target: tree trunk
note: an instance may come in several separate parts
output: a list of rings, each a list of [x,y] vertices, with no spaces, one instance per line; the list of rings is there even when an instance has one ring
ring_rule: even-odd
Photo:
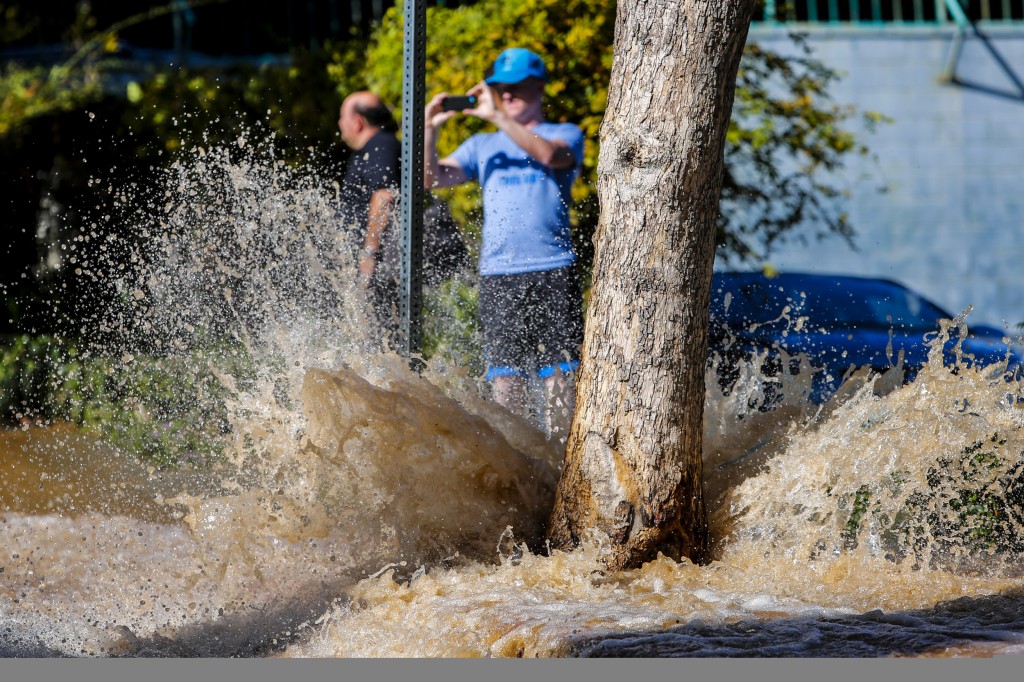
[[[661,553],[698,562],[707,560],[707,523],[703,500],[701,450],[708,312],[725,138],[732,107],[736,76],[755,0],[619,0],[608,104],[601,132],[598,184],[601,213],[597,234],[593,283],[587,318],[575,413],[549,531],[550,546],[568,550],[589,536],[609,538],[605,562],[612,569],[635,567]]]

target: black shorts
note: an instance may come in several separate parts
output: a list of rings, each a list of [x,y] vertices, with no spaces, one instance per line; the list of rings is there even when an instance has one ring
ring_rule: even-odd
[[[501,376],[529,376],[533,371],[543,378],[553,375],[557,369],[572,371],[578,366],[583,333],[581,290],[575,265],[557,269],[508,275],[482,276],[479,296],[479,316],[483,330],[488,380]]]
[[[400,328],[399,313],[399,284],[388,276],[378,276],[376,270],[368,283],[367,292],[370,306],[375,314],[383,335],[383,340],[387,348],[394,349],[399,348],[399,332]]]

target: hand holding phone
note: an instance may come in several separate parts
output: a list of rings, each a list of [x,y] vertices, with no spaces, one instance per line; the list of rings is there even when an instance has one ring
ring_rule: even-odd
[[[475,96],[448,96],[441,102],[442,111],[462,111],[466,109],[470,109],[476,107],[477,99]]]

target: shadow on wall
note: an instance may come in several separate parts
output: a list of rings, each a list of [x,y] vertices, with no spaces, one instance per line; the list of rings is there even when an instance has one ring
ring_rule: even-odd
[[[1017,101],[1024,102],[1024,84],[1013,68],[997,49],[988,36],[982,33],[974,20],[963,17],[969,23],[972,33],[980,42],[1009,80],[1015,87],[1017,91],[1000,89],[965,80],[959,77],[956,71],[966,35],[966,29],[961,26],[954,36],[947,67],[943,75],[944,80],[951,84],[982,93]]]

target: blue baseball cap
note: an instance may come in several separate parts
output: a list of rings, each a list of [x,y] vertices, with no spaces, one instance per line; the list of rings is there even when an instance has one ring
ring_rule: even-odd
[[[536,54],[524,48],[510,48],[505,50],[498,56],[486,77],[485,82],[489,84],[508,83],[517,83],[531,77],[546,80],[546,70],[542,58]]]

